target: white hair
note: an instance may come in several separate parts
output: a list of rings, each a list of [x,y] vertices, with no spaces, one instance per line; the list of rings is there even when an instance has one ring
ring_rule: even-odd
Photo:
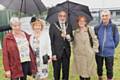
[[[20,19],[17,17],[12,17],[10,20],[10,25],[17,23],[20,23]]]
[[[110,10],[104,9],[102,10],[101,11],[101,17],[103,15],[107,15],[111,16],[111,14]]]

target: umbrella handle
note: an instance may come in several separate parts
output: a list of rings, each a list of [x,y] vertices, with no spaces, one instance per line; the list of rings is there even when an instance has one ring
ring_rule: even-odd
[[[23,0],[22,0],[20,10],[19,15],[20,13],[20,17],[21,17],[21,13],[23,4]]]

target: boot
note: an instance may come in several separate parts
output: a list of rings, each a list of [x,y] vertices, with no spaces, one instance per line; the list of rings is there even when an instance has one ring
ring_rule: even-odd
[[[80,80],[84,80],[86,79],[80,76]]]
[[[97,77],[100,78],[97,80],[103,80],[102,76]]]
[[[89,78],[85,78],[86,80],[90,80],[90,76]]]
[[[114,79],[109,79],[109,78],[106,80],[112,80]]]
[[[85,78],[80,76],[80,80],[90,80],[90,76],[89,78]]]

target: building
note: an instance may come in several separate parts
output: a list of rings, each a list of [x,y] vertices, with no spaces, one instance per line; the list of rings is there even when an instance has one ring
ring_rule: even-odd
[[[104,8],[109,10],[111,11],[111,16],[113,17],[111,17],[113,22],[117,25],[120,26],[120,7],[118,8]],[[90,9],[93,17],[94,18],[92,22],[89,24],[94,25],[95,25],[99,23],[100,21],[100,12],[103,8],[93,8],[95,9]]]

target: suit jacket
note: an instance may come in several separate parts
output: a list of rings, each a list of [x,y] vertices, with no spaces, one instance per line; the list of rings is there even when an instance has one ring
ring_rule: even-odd
[[[61,38],[61,33],[62,33],[58,28],[58,27],[61,28],[59,22],[58,22],[51,24],[49,30],[50,37],[51,41],[52,55],[56,55],[58,57],[56,58],[61,58],[64,52],[64,49],[66,51],[66,55],[69,57],[70,57],[71,51],[70,45],[70,41],[68,41],[68,40],[63,38],[62,36]],[[66,23],[67,27],[66,32],[66,34],[69,34],[71,38],[71,42],[73,40],[72,27],[71,25]]]

